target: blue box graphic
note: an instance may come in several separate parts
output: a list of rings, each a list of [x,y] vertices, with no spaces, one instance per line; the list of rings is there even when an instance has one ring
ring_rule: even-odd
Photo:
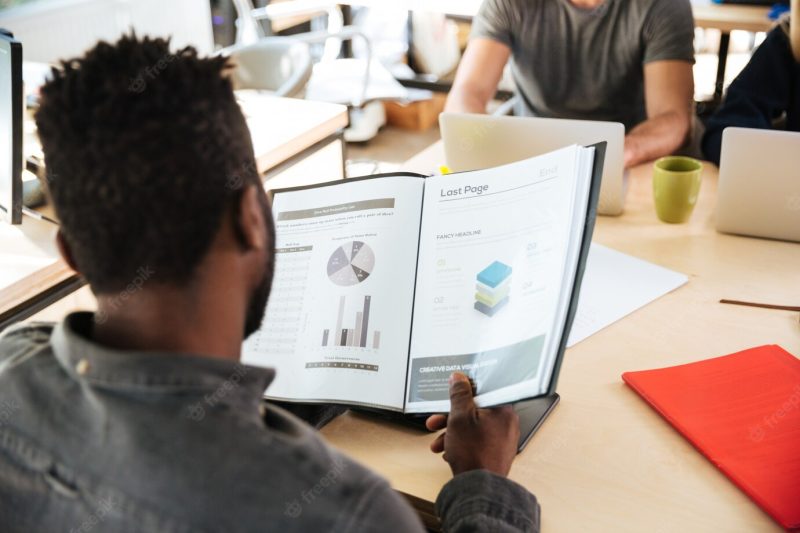
[[[512,267],[498,261],[494,261],[493,263],[480,272],[477,276],[478,281],[490,287],[495,287],[501,283],[512,274]]]
[[[513,268],[499,261],[495,261],[476,275],[477,283],[475,297],[474,309],[488,317],[492,317],[502,308],[508,303],[512,269]]]

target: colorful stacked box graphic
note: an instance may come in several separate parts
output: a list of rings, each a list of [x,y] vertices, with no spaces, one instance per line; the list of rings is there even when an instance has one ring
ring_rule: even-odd
[[[511,267],[499,261],[495,261],[476,275],[477,280],[474,309],[490,317],[494,316],[498,311],[508,303],[510,288],[512,269]]]

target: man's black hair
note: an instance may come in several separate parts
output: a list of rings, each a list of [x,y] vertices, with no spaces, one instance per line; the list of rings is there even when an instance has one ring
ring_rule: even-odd
[[[249,132],[227,76],[228,64],[222,57],[201,58],[191,46],[171,53],[168,40],[126,36],[113,45],[102,41],[81,58],[64,61],[41,91],[41,105],[35,117],[48,169],[48,187],[66,241],[72,252],[75,263],[97,294],[121,291],[145,268],[159,283],[186,284],[191,280],[196,267],[205,256],[225,216],[230,216],[245,185],[260,185]],[[270,232],[274,231],[270,216],[266,216]]]

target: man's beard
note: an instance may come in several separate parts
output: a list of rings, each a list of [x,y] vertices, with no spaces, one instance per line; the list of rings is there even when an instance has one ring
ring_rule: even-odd
[[[245,340],[259,329],[264,317],[271,286],[272,278],[272,270],[271,265],[268,265],[261,283],[255,288],[250,297],[245,318],[244,333]]]
[[[267,221],[268,238],[270,243],[268,255],[262,280],[252,293],[251,293],[245,318],[244,333],[245,340],[259,329],[264,317],[273,279],[274,271],[275,252],[274,245],[276,240],[274,224],[272,221],[272,215],[266,195],[262,194],[259,198],[261,205],[265,221]]]

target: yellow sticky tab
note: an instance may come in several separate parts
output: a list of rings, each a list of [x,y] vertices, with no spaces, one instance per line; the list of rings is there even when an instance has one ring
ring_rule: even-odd
[[[446,165],[440,165],[439,167],[439,171],[441,175],[446,175],[451,173],[452,172],[450,168]]]

